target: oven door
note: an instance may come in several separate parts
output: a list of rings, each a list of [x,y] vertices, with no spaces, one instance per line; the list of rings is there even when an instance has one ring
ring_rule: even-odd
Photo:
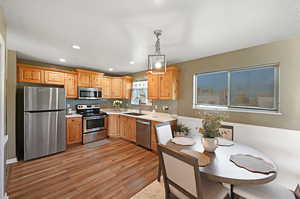
[[[97,131],[105,129],[105,116],[93,116],[89,117],[84,117],[83,122],[83,133],[85,133]]]
[[[101,97],[101,90],[97,88],[93,88],[79,87],[79,99],[100,99]]]

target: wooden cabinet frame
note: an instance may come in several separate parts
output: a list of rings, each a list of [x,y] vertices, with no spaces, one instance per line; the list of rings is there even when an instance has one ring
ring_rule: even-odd
[[[148,81],[148,99],[152,99],[155,100],[159,99],[164,100],[175,100],[179,98],[179,71],[177,67],[171,66],[173,67],[168,67],[166,73],[164,74],[153,74],[149,72],[147,73]]]

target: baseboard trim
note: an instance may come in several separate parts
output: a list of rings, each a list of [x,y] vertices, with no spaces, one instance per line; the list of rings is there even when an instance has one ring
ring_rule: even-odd
[[[17,159],[18,158],[11,158],[13,159],[8,159],[6,160],[6,164],[12,164],[18,162]]]

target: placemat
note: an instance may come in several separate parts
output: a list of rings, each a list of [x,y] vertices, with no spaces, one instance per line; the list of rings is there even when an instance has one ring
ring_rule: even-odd
[[[171,140],[171,141],[176,144],[181,145],[187,146],[192,145],[196,142],[191,138],[183,137],[176,137]]]
[[[187,154],[194,157],[198,159],[199,166],[203,167],[208,165],[210,162],[210,157],[206,155],[203,153],[197,151],[191,150],[182,149],[180,152]]]
[[[238,154],[234,155],[231,155],[230,157],[230,161],[231,161],[236,165],[247,170],[255,173],[268,174],[276,172],[276,171],[272,164],[271,164],[267,162],[261,158],[246,154]]]

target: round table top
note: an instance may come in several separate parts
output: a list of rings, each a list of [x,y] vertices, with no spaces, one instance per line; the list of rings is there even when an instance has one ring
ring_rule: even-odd
[[[199,167],[200,172],[205,175],[208,179],[219,182],[231,184],[248,184],[246,185],[255,184],[264,184],[270,182],[276,178],[277,174],[277,167],[272,160],[262,153],[248,146],[234,142],[233,146],[220,146],[216,149],[215,153],[204,153],[211,157],[211,161],[209,165],[205,167]],[[232,162],[230,160],[230,156],[237,154],[248,154],[257,157],[261,158],[272,165],[276,171],[275,173],[265,174],[255,173],[247,170],[243,168],[237,166]],[[195,144],[191,146],[184,146],[175,144],[170,141],[168,145],[178,150],[185,149],[193,150],[199,152],[205,152],[201,142],[202,137],[200,136],[193,137]]]

